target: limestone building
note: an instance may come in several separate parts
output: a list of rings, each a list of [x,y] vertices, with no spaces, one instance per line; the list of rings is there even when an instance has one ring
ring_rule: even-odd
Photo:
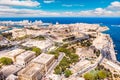
[[[16,57],[16,64],[23,66],[23,67],[27,65],[25,64],[28,64],[32,59],[36,57],[35,54],[36,53],[31,51],[27,51],[21,54]]]
[[[16,57],[22,53],[26,51],[24,49],[20,49],[18,48],[16,49],[15,49],[11,51],[8,52],[6,56],[7,57],[11,58],[13,61],[14,62],[16,62]]]
[[[51,67],[55,60],[55,59],[54,55],[42,53],[42,54],[37,57],[36,58],[32,60],[32,62],[37,63],[43,65],[44,65],[45,72],[47,72],[50,67]]]
[[[19,80],[41,80],[42,76],[43,76],[45,71],[44,72],[44,68],[43,70],[44,66],[40,64],[36,63],[33,63],[29,64],[26,68],[22,69],[19,73],[18,71],[18,76]]]

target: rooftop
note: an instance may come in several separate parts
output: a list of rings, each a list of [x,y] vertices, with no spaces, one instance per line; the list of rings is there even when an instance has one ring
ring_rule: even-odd
[[[18,77],[13,74],[11,74],[5,79],[8,80],[17,80]]]
[[[18,49],[15,49],[11,51],[8,52],[8,56],[12,57],[16,56],[25,51],[25,50],[17,48]]]
[[[44,49],[52,45],[53,44],[49,41],[51,40],[44,40],[42,41],[30,39],[31,40],[29,40],[21,45],[29,47],[35,46],[41,49]]]
[[[15,65],[11,65],[7,66],[4,66],[1,71],[3,72],[3,73],[6,77],[10,75],[11,74],[13,74],[19,71],[22,67]]]
[[[42,53],[42,54],[37,57],[34,59],[33,58],[33,62],[40,63],[41,64],[45,64],[50,61],[50,60],[54,58],[54,55]]]
[[[18,74],[21,75],[27,76],[31,76],[35,74],[39,71],[39,73],[41,69],[42,70],[43,69],[43,65],[41,65],[36,63],[32,63],[30,64],[25,68],[21,70]]]
[[[16,57],[21,59],[24,60],[35,54],[36,53],[31,51],[27,51],[23,53]]]

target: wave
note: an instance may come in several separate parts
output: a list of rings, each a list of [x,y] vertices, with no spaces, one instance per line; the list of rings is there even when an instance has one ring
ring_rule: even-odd
[[[112,25],[110,26],[120,27],[120,25]]]

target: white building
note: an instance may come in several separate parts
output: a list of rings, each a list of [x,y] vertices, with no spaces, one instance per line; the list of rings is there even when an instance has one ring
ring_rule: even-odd
[[[44,66],[43,65],[35,63],[32,63],[30,64],[19,72],[18,71],[18,76],[19,80],[41,80],[41,79],[44,74],[44,68],[43,70]]]
[[[7,80],[18,80],[18,77],[13,74],[9,75],[6,79]]]
[[[54,55],[42,53],[42,54],[39,55],[39,56],[32,60],[32,62],[37,63],[44,65],[45,72],[47,72],[50,67],[51,67],[55,60],[55,56]]]
[[[41,41],[37,40],[30,40],[32,39],[29,40],[21,45],[29,47],[31,47],[35,46],[43,50],[44,49],[49,47],[53,45],[52,44],[50,40],[45,40]]]
[[[32,59],[36,57],[35,54],[36,53],[31,51],[27,51],[23,53],[16,57],[16,64],[18,64],[22,66],[24,66],[29,63]]]
[[[5,77],[6,79],[9,75],[13,74],[16,74],[18,71],[22,69],[22,67],[17,65],[7,65],[9,66],[4,66],[1,70],[1,71]],[[0,80],[1,80],[1,79],[0,78]]]
[[[27,35],[27,33],[25,29],[20,29],[16,28],[15,29],[8,31],[13,33],[12,34],[13,38],[25,37],[23,36]]]
[[[13,61],[14,62],[16,62],[16,57],[22,53],[26,51],[24,49],[20,49],[18,48],[16,49],[15,49],[11,51],[8,52],[6,56],[7,57],[11,58]]]

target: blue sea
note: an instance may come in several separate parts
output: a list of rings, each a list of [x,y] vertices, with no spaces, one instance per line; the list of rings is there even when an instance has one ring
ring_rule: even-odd
[[[58,22],[61,24],[79,23],[89,23],[94,24],[95,23],[100,24],[106,26],[107,26],[111,29],[110,30],[105,32],[105,33],[110,34],[111,38],[112,38],[115,45],[115,49],[117,53],[117,55],[116,55],[119,62],[120,60],[120,18],[107,18],[109,17],[105,18],[101,18],[89,17],[90,18],[84,17],[47,17],[37,18],[39,17],[35,18],[37,17],[34,17],[30,18],[0,18],[0,21],[11,21],[9,20],[14,21],[28,20],[33,22],[33,21],[37,20],[41,20],[46,23],[51,23],[56,24],[54,23]]]

